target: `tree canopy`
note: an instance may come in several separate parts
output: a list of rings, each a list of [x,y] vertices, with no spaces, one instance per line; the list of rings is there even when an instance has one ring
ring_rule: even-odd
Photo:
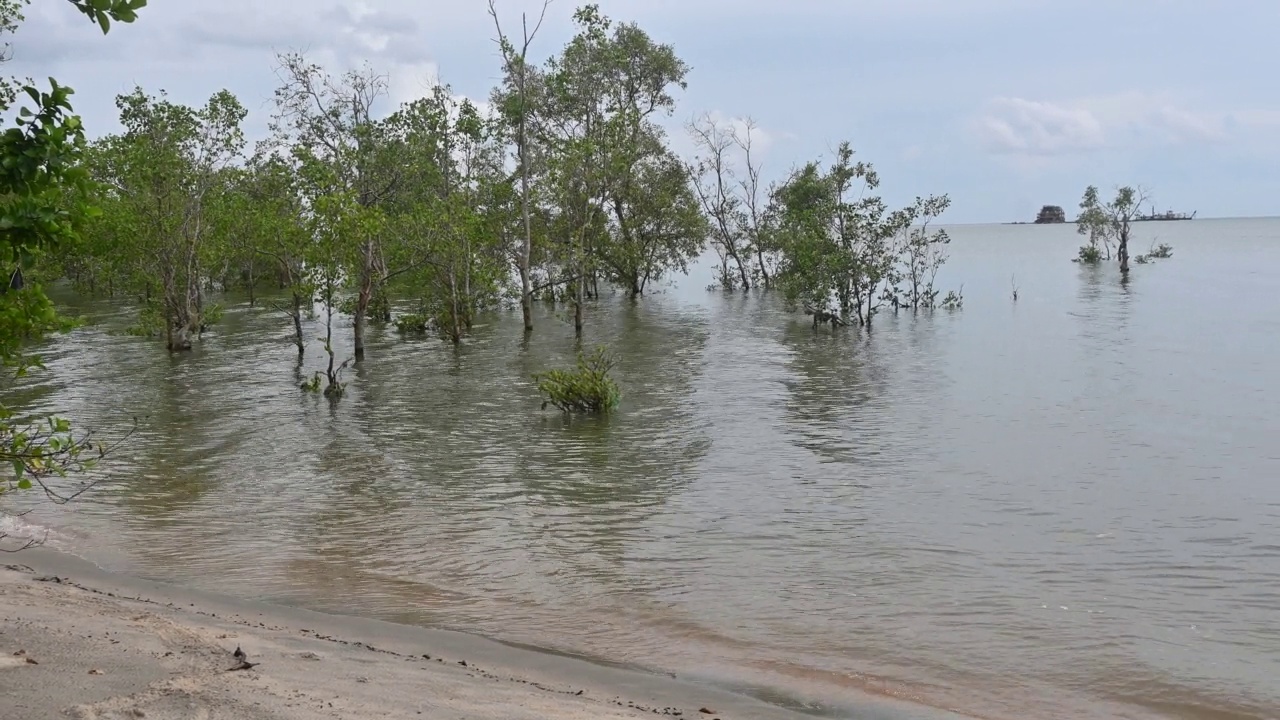
[[[563,306],[581,340],[589,308],[611,289],[637,302],[712,248],[722,257],[717,282],[726,289],[773,288],[820,323],[870,325],[881,308],[927,310],[940,304],[934,280],[946,257],[947,235],[929,225],[949,207],[947,196],[921,197],[905,208],[890,208],[878,195],[879,176],[844,143],[829,162],[803,162],[773,186],[763,181],[754,123],[727,126],[706,116],[688,126],[698,157],[681,158],[667,132],[692,72],[676,50],[633,23],[615,21],[590,4],[573,12],[574,33],[564,46],[539,63],[529,55],[547,8],[532,24],[526,16],[512,38],[491,2],[502,72],[485,105],[461,97],[445,82],[395,108],[388,103],[388,78],[369,65],[334,72],[298,52],[280,53],[269,136],[251,145],[243,133],[248,110],[228,90],[217,90],[197,107],[139,87],[115,99],[122,130],[89,142],[68,101],[72,91],[51,80],[48,90],[13,83],[6,104],[29,98],[4,136],[6,198],[0,222],[10,246],[11,287],[0,299],[0,359],[12,364],[28,361],[20,349],[46,332],[66,327],[39,285],[65,277],[81,293],[129,298],[138,312],[129,333],[158,340],[170,353],[188,352],[218,323],[228,293],[246,293],[250,304],[278,313],[302,365],[317,346],[324,363],[302,387],[341,398],[344,369],[364,358],[369,325],[393,324],[402,335],[432,334],[456,345],[466,342],[481,315],[520,305],[526,333],[534,331],[533,302]],[[69,0],[102,29],[136,19],[142,0]],[[0,21],[11,31],[20,19],[17,0],[0,0]],[[351,357],[340,356],[334,333],[351,332]],[[307,328],[315,317],[322,322],[318,341]]]

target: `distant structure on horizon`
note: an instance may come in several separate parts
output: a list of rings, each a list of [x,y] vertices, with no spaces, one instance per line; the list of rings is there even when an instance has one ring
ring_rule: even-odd
[[[1188,220],[1194,219],[1196,215],[1194,211],[1190,214],[1184,213],[1176,213],[1171,210],[1161,213],[1157,213],[1153,204],[1151,214],[1141,215],[1135,218],[1134,221],[1165,221]]]
[[[1052,205],[1045,205],[1040,210],[1034,222],[1036,224],[1059,224],[1067,222],[1064,209],[1060,206]]]

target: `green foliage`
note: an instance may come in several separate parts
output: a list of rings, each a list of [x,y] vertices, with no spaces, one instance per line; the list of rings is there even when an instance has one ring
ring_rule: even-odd
[[[9,410],[0,408],[0,461],[12,469],[12,476],[0,482],[0,494],[15,490],[26,490],[38,485],[50,499],[60,503],[67,502],[80,492],[64,496],[49,483],[53,479],[85,472],[107,453],[107,447],[92,442],[88,437],[73,434],[70,422],[64,418],[50,417],[40,421],[23,422],[15,419]]]
[[[615,24],[591,4],[574,13],[577,33],[537,78],[534,133],[544,165],[540,193],[549,203],[550,236],[563,241],[547,246],[544,267],[552,283],[569,288],[568,297],[573,306],[575,328],[581,335],[584,300],[594,293],[598,278],[612,281],[633,296],[641,294],[648,282],[672,270],[681,270],[704,246],[707,231],[685,169],[670,153],[657,119],[675,110],[674,88],[684,89],[688,68],[671,46],[657,43],[635,24]],[[519,116],[527,120],[530,108],[522,104]]]
[[[395,318],[394,324],[398,332],[403,333],[424,333],[428,331],[433,322],[432,318],[425,314],[419,313],[410,313],[401,315]]]
[[[943,299],[940,304],[943,309],[950,310],[960,310],[963,306],[963,286],[957,291],[948,291],[948,293]]]
[[[1158,245],[1153,244],[1147,253],[1143,255],[1139,255],[1134,258],[1135,262],[1145,264],[1157,259],[1166,259],[1171,257],[1173,253],[1173,247],[1165,243],[1161,243]]]
[[[555,370],[533,375],[539,391],[545,398],[542,407],[553,406],[566,413],[605,414],[619,406],[620,394],[618,387],[609,374],[616,363],[605,347],[599,346],[589,355],[579,354],[576,367],[572,370]]]
[[[50,333],[68,331],[76,324],[74,320],[59,316],[50,300],[38,284],[30,283],[17,290],[11,288],[0,291],[0,367],[11,368],[24,373],[27,368],[39,367],[39,358],[26,354],[25,349],[29,343],[36,341]]]
[[[501,126],[482,118],[477,108],[467,100],[458,101],[447,86],[439,86],[431,95],[405,105],[388,120],[388,139],[397,146],[403,182],[387,200],[388,224],[400,241],[390,257],[404,269],[396,274],[395,283],[414,298],[423,316],[419,327],[434,326],[444,338],[458,344],[469,332],[477,313],[497,308],[510,282],[511,258],[515,250],[516,198],[512,180],[503,165]]]
[[[69,0],[75,7],[100,26],[104,35],[109,31],[111,19],[124,23],[133,23],[137,17],[136,12],[147,5],[147,0]]]
[[[201,330],[204,330],[213,325],[221,321],[225,316],[225,308],[220,303],[211,303],[203,308],[201,323]]]
[[[929,232],[929,223],[949,207],[947,196],[919,198],[908,207],[892,211],[876,193],[880,180],[872,165],[853,161],[853,149],[845,142],[838,149],[835,161],[825,171],[815,161],[807,164],[774,190],[770,208],[769,241],[781,256],[776,281],[788,302],[801,307],[815,317],[839,317],[842,321],[869,325],[883,302],[889,301],[896,307],[933,308],[938,294],[933,285],[937,271],[948,258],[945,249],[950,240],[944,230]]]
[[[124,329],[123,334],[139,337],[158,337],[164,334],[165,321],[160,308],[156,303],[144,303],[139,311],[138,322]]]
[[[334,367],[331,360],[327,375],[328,380],[323,392],[324,397],[334,401],[342,397],[345,393],[346,383],[341,380],[342,374],[350,364],[351,360],[347,360],[336,367]],[[326,345],[326,349],[332,358],[332,348]]]
[[[1078,256],[1074,261],[1087,264],[1100,264],[1103,260],[1102,249],[1095,243],[1079,247]]]
[[[342,298],[337,304],[336,309],[339,313],[346,315],[354,315],[357,309],[358,300],[354,295],[349,295]]]
[[[356,302],[352,309],[355,359],[364,357],[364,330],[372,301],[381,295],[388,273],[382,232],[387,221],[386,202],[401,180],[401,167],[394,143],[389,141],[387,123],[374,120],[376,102],[387,93],[387,78],[366,67],[335,76],[296,53],[278,56],[283,84],[277,89],[272,144],[286,148],[296,164],[304,205],[316,216],[320,205],[329,201],[327,238],[317,245],[321,258],[308,264],[324,266],[321,272],[337,284],[349,284]]]
[[[896,304],[914,309],[932,308],[936,305],[939,292],[934,286],[938,272],[948,258],[947,249],[951,239],[945,229],[929,231],[930,222],[945,212],[950,207],[950,200],[946,195],[939,197],[919,198],[909,212],[914,223],[902,232],[898,251],[901,272],[891,277],[898,285],[888,291]]]
[[[1088,245],[1082,247],[1076,259],[1081,262],[1096,263],[1102,259],[1111,260],[1113,246],[1122,274],[1129,271],[1129,245],[1132,224],[1140,215],[1142,205],[1148,201],[1146,193],[1140,188],[1125,186],[1117,189],[1115,198],[1109,202],[1102,202],[1097,187],[1089,185],[1083,196],[1077,221],[1077,232],[1089,238]],[[1150,257],[1142,257],[1138,262],[1146,262]]]
[[[650,283],[658,281],[669,271],[687,272],[688,263],[702,253],[710,228],[691,187],[686,168],[674,154],[663,149],[637,159],[631,164],[628,175],[613,192],[610,240],[600,246],[599,260],[606,277],[634,297],[642,294]]]
[[[317,370],[310,379],[303,381],[300,386],[303,391],[314,393],[319,393],[322,386],[322,374]]]
[[[103,211],[90,228],[93,239],[85,247],[89,275],[102,266],[116,283],[147,297],[158,296],[163,333],[170,350],[186,350],[209,323],[206,291],[211,282],[211,268],[227,265],[228,249],[235,246],[227,237],[241,233],[243,223],[230,220],[246,210],[234,200],[241,172],[231,166],[246,143],[240,126],[247,112],[230,92],[216,92],[203,107],[195,108],[170,102],[163,93],[151,97],[139,88],[116,98],[124,131],[95,143],[89,164],[104,191]]]
[[[39,284],[19,282],[43,258],[74,245],[85,222],[100,212],[92,203],[93,185],[82,161],[85,145],[83,125],[70,104],[71,89],[50,78],[48,91],[10,79],[0,80],[0,115],[15,109],[12,126],[0,133],[0,254],[6,280],[0,293],[0,365],[14,369],[19,376],[40,365],[38,358],[25,356],[26,343],[38,340],[47,333],[69,329],[72,323],[59,317]],[[69,421],[57,417],[35,422],[16,419],[6,405],[0,405],[0,459],[8,462],[15,474],[0,486],[0,492],[41,487],[49,498],[63,503],[75,495],[61,495],[47,483],[51,479],[85,471],[107,448],[93,445],[87,436],[73,436]],[[71,0],[72,4],[107,31],[111,19],[131,23],[146,0]],[[22,18],[22,2],[0,2],[0,33],[13,32]],[[25,96],[31,104],[17,104],[18,96]]]

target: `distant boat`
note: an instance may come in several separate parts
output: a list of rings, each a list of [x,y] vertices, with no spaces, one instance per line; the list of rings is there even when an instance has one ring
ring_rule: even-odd
[[[1156,213],[1154,205],[1150,214],[1140,215],[1133,219],[1136,222],[1153,221],[1167,221],[1190,220],[1195,218],[1197,212],[1188,213],[1176,213],[1171,210],[1163,213]]]

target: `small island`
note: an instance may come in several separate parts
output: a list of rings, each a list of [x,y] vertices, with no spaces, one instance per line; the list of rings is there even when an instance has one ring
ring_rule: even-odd
[[[1040,210],[1034,222],[1036,224],[1061,224],[1067,222],[1065,210],[1061,206],[1051,205],[1045,205]]]

